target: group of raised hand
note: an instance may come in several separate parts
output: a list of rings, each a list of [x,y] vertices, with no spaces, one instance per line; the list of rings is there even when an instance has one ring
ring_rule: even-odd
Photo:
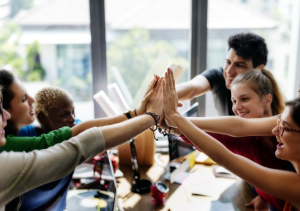
[[[178,102],[178,98],[176,92],[175,81],[172,69],[168,68],[163,77],[158,77],[160,76],[155,75],[153,79],[148,86],[140,106],[137,109],[137,116],[146,112],[150,112],[160,116],[159,126],[164,128],[169,127],[176,127],[176,126],[171,119],[176,118],[177,108],[182,106],[182,104]]]

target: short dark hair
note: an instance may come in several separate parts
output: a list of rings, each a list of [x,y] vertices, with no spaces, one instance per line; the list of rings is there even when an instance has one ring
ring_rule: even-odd
[[[253,68],[255,68],[260,65],[262,64],[266,65],[267,61],[268,51],[267,46],[264,39],[261,37],[253,33],[249,32],[241,32],[243,33],[236,34],[229,37],[228,41],[229,49],[231,49],[235,50],[237,55],[247,60],[251,59],[253,64]]]
[[[300,117],[299,119],[300,115],[300,97],[295,98],[297,99],[291,100],[286,102],[286,107],[287,105],[290,109],[290,114],[294,122],[300,127]]]

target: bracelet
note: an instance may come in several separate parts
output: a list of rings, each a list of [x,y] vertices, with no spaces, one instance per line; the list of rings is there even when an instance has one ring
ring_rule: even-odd
[[[155,121],[155,125],[154,123],[155,127],[156,125],[155,129],[150,128],[153,132],[154,139],[157,141],[158,140],[155,136],[155,133],[154,132],[160,127],[157,125],[160,119],[160,116],[154,113],[150,112],[146,112],[145,114],[147,114],[151,116],[152,116]]]
[[[137,116],[136,107],[134,110],[135,116]]]

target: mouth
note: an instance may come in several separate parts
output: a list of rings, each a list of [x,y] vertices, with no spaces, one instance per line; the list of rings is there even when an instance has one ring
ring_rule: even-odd
[[[5,132],[4,128],[3,128],[0,133],[4,135],[5,135]]]
[[[30,115],[34,115],[34,114],[33,110],[29,112]]]
[[[243,117],[248,114],[249,114],[249,110],[248,112],[237,112],[238,116]]]
[[[285,145],[284,146],[284,142],[283,144],[280,140],[279,142],[279,137],[276,136],[278,143],[277,148],[279,149],[283,149]]]

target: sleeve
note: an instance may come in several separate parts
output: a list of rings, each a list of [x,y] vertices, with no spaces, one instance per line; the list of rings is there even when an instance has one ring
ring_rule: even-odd
[[[67,175],[73,171],[76,166],[97,155],[102,153],[105,149],[105,141],[102,132],[98,127],[94,127],[83,132],[77,136],[72,138],[69,140],[44,150],[36,150],[28,153],[24,152],[4,152],[0,153],[0,166],[1,170],[0,191],[0,207],[2,207],[14,198],[28,191],[46,183],[57,180]]]
[[[225,135],[221,134],[213,133],[206,133],[208,134],[212,137],[213,137],[215,141],[218,141],[224,145],[227,149],[236,154],[243,155],[249,146],[250,143],[247,138],[241,137],[243,138],[238,138]],[[202,151],[199,149],[190,142],[185,136],[181,135],[180,137],[187,143],[191,144],[199,150],[197,151]]]
[[[222,88],[224,88],[225,80],[223,74],[223,70],[220,66],[220,68],[217,68],[206,70],[202,73],[200,74],[203,76],[209,81],[211,87],[211,91],[215,91],[219,89],[222,85]]]
[[[22,151],[29,152],[34,150],[38,150],[45,149],[58,143],[61,143],[62,141],[70,139],[72,135],[71,130],[71,128],[67,127],[63,127],[57,130],[53,131],[52,131],[47,134],[42,134],[41,136],[37,137],[17,137],[12,135],[8,135],[6,138],[6,144],[2,147],[1,148],[2,151],[7,151],[24,152]]]

